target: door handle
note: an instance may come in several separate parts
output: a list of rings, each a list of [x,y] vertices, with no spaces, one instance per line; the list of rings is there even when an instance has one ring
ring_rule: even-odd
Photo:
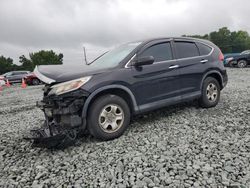
[[[203,59],[199,62],[201,63],[205,63],[209,61],[207,59]]]
[[[179,68],[179,65],[173,65],[168,67],[170,68],[168,69],[174,69]]]

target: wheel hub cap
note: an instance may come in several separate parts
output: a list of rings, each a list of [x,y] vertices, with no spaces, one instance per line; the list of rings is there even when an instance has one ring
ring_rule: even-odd
[[[212,102],[216,101],[218,95],[218,91],[216,85],[212,83],[208,84],[206,91],[207,92],[207,96],[208,100]]]
[[[245,63],[244,62],[240,62],[239,65],[241,68],[245,67]]]
[[[112,133],[118,130],[122,125],[124,121],[124,113],[122,109],[119,105],[113,104],[109,104],[111,105],[106,105],[101,111],[99,117],[99,125],[103,130],[104,131],[108,133]]]

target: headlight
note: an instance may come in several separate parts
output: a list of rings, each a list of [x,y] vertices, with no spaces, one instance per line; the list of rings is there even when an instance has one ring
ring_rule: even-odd
[[[86,76],[88,77],[85,77],[69,81],[52,86],[52,90],[49,93],[49,95],[54,95],[52,94],[59,95],[72,91],[76,90],[82,86],[90,80],[91,76]]]

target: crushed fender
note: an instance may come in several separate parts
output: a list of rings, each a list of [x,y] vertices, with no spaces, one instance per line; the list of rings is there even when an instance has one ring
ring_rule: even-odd
[[[32,141],[33,146],[37,147],[52,148],[64,148],[74,144],[79,135],[85,130],[86,126],[86,121],[82,117],[82,111],[85,100],[88,95],[83,91],[79,90],[74,92],[68,93],[64,95],[56,96],[55,95],[51,96],[45,95],[42,101],[37,102],[37,106],[44,112],[45,117],[45,121],[42,127],[37,129],[30,130],[30,136],[24,138]]]

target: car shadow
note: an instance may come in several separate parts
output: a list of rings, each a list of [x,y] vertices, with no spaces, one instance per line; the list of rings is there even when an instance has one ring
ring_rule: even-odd
[[[189,101],[191,102],[187,102],[174,105],[162,108],[139,115],[133,116],[129,127],[125,133],[125,137],[129,131],[136,133],[138,129],[138,127],[143,126],[147,123],[152,123],[159,120],[163,117],[167,117],[181,113],[186,109],[191,107],[198,108],[199,108],[198,102],[196,101]],[[107,141],[102,141],[97,139],[90,135],[88,131],[86,129],[86,131],[79,134],[77,140],[76,138],[75,142],[68,145],[64,147],[55,148],[47,149],[53,152],[60,151],[73,147],[85,147],[83,146],[90,143],[92,144],[105,142]]]
[[[169,106],[165,107],[149,112],[145,113],[141,115],[134,116],[132,120],[131,119],[131,124],[136,124],[134,123],[143,124],[150,122],[153,122],[159,120],[164,116],[164,117],[169,116],[176,115],[174,114],[180,113],[184,110],[191,107],[198,108],[199,108],[199,105],[197,100],[192,101]]]
[[[144,126],[146,122],[147,123],[154,122],[160,120],[163,116],[166,117],[178,114],[179,113],[180,113],[186,109],[192,107],[196,108],[200,108],[197,100],[195,100],[193,101],[187,102],[169,106],[167,107],[165,107],[152,111],[142,114],[133,116],[131,120],[130,125],[127,130],[128,131],[136,132],[136,129],[138,129],[138,126]],[[94,142],[104,142],[106,141],[101,141],[97,139],[90,135],[88,131],[86,131],[79,137],[78,142],[75,143],[78,145],[82,145],[83,143]]]

